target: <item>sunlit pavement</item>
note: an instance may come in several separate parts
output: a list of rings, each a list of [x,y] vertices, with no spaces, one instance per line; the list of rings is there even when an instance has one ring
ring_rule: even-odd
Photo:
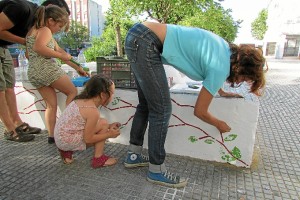
[[[130,200],[155,199],[220,199],[229,200],[238,199],[242,200],[261,199],[291,199],[300,200],[300,60],[294,59],[288,59],[280,60],[268,59],[269,70],[266,74],[267,84],[264,96],[260,98],[260,112],[253,159],[253,163],[250,169],[236,167],[229,165],[214,163],[191,158],[168,154],[166,162],[170,170],[188,178],[188,184],[185,188],[177,189],[154,185],[146,181],[147,168],[131,169],[125,169],[122,162],[126,152],[127,146],[119,144],[107,144],[105,152],[120,159],[116,166],[97,169],[92,169],[90,165],[93,149],[75,153],[75,162],[70,165],[64,165],[59,156],[55,146],[47,144],[47,134],[37,135],[34,141],[27,143],[17,143],[4,140],[3,135],[4,130],[2,124],[0,132],[0,200],[8,199],[15,200],[69,199],[79,200],[84,199],[113,200],[126,199]]]

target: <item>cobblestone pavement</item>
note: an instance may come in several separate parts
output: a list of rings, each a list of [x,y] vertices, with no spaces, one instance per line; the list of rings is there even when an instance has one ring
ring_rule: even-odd
[[[136,200],[146,199],[150,200],[169,199],[179,200],[198,199],[213,199],[228,200],[237,199],[241,200],[264,199],[295,199],[300,200],[300,61],[276,60],[269,60],[269,70],[267,74],[267,88],[264,95],[260,100],[260,113],[253,159],[253,164],[250,169],[242,168],[174,155],[168,155],[166,162],[171,170],[189,178],[188,185],[182,189],[175,189],[154,185],[146,181],[147,168],[133,169],[125,169],[121,162],[114,166],[95,170],[90,167],[90,161],[92,154],[92,149],[75,154],[75,163],[69,166],[63,164],[54,145],[47,145],[46,134],[38,135],[33,142],[22,144],[6,141],[3,137],[3,126],[1,126],[0,135],[0,199],[33,200],[47,199],[51,200],[70,199],[80,199],[117,200],[121,199]],[[123,160],[127,146],[109,143],[106,147],[106,152]]]

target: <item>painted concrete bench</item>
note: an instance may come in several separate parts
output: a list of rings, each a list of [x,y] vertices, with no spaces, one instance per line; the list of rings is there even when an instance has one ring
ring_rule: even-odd
[[[194,105],[196,101],[198,93],[201,88],[201,84],[197,83],[192,84],[199,84],[199,89],[190,89],[186,83],[175,84],[170,90],[172,101],[172,114],[165,146],[167,153],[170,153],[224,163],[229,163],[236,166],[249,168],[252,162],[259,110],[259,104],[256,96],[248,92],[247,85],[237,88],[231,88],[225,84],[224,89],[242,94],[245,98],[223,98],[216,96],[213,100],[209,110],[217,117],[225,121],[230,125],[232,129],[230,133],[220,134],[216,128],[201,121],[193,115]],[[136,90],[117,89],[115,93],[113,101],[106,107],[100,109],[101,114],[111,122],[117,121],[122,124],[122,133],[117,139],[110,139],[110,141],[128,145],[132,120],[138,101]],[[31,123],[29,124],[45,129],[44,119],[45,103],[36,89],[27,81],[18,81],[16,85],[15,91],[17,95],[18,109],[22,120]],[[58,92],[58,118],[65,107],[65,96]],[[147,134],[145,137],[145,146],[147,149]],[[78,88],[79,91],[83,88]]]
[[[232,129],[230,133],[220,134],[216,128],[208,124],[203,122],[193,115],[194,105],[198,95],[185,93],[179,94],[171,93],[172,103],[172,114],[169,125],[168,133],[165,145],[167,153],[187,156],[200,159],[232,164],[238,166],[250,168],[252,161],[259,110],[258,104],[241,98],[214,98],[212,103],[209,109],[215,116],[225,121],[230,125]],[[117,90],[113,101],[105,108],[101,108],[101,114],[110,121],[119,121],[122,125],[122,133],[117,139],[110,139],[110,141],[124,144],[128,144],[132,120],[136,107],[138,103],[136,91],[124,90]],[[146,133],[144,146],[147,147],[148,137]]]

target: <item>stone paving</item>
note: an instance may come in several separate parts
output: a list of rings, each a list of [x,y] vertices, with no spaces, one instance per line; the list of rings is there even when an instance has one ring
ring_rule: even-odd
[[[289,199],[300,200],[300,60],[268,60],[269,70],[266,75],[267,79],[267,87],[263,96],[260,100],[260,112],[253,163],[250,169],[242,168],[175,155],[168,154],[166,162],[171,171],[175,171],[188,179],[188,185],[182,189],[175,189],[151,184],[146,181],[147,168],[131,169],[125,169],[121,161],[126,153],[127,145],[108,143],[105,150],[108,154],[118,157],[120,161],[116,166],[98,169],[93,169],[89,166],[92,153],[92,149],[82,152],[75,153],[75,162],[68,166],[63,164],[54,145],[48,145],[46,133],[38,135],[34,141],[22,144],[6,141],[3,137],[3,125],[1,125],[0,136],[0,200],[61,200],[66,199],[73,200],[118,200],[122,199],[135,200],[159,200],[164,199],[180,200],[198,199],[207,200],[232,200],[236,199],[241,200],[263,199],[270,200]]]

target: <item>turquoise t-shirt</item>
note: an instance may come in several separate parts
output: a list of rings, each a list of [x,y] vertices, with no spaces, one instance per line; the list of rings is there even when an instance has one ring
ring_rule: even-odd
[[[228,43],[223,39],[214,33],[198,28],[180,26],[167,24],[167,31],[163,47],[162,62],[165,64],[171,65],[178,70],[190,78],[197,81],[203,81],[203,85],[213,96],[221,87],[229,75],[230,67],[230,49]]]

